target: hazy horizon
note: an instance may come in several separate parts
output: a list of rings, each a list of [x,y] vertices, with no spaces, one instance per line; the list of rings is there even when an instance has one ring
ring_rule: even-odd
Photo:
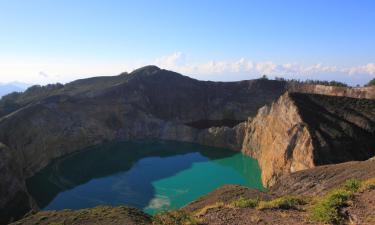
[[[2,16],[0,34],[0,83],[7,83],[17,81],[30,84],[65,83],[78,79],[96,76],[112,76],[151,64],[201,80],[230,81],[253,79],[265,74],[272,78],[276,76],[291,79],[337,80],[353,86],[365,84],[375,76],[375,30],[371,28],[375,21],[375,2],[367,0],[345,2],[334,0],[329,2],[321,0],[312,2],[290,1],[237,1],[233,2],[199,1],[179,2],[166,0],[153,2],[143,0],[137,1],[53,1],[42,0],[26,1],[0,1],[0,12]]]

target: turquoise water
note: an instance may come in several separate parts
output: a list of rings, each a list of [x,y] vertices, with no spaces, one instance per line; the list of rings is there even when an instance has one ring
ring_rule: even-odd
[[[56,160],[33,177],[27,180],[28,189],[40,208],[44,210],[76,209],[92,207],[99,205],[129,205],[142,209],[146,212],[152,214],[165,210],[175,209],[183,206],[196,199],[225,184],[240,184],[251,188],[263,189],[261,184],[260,171],[257,161],[240,153],[234,152],[228,150],[185,143],[164,141],[140,141],[138,142],[120,142],[106,144],[82,151]]]

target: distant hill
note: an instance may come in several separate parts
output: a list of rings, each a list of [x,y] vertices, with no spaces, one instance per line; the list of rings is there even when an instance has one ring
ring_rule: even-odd
[[[25,90],[26,90],[26,88],[30,86],[29,84],[18,82],[13,82],[9,83],[5,83],[5,84],[0,83],[0,98],[5,95],[14,92],[21,92]]]

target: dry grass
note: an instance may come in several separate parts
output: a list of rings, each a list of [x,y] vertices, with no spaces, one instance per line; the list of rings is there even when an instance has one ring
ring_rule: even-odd
[[[227,207],[226,206],[223,202],[216,202],[216,203],[209,205],[207,205],[201,209],[195,212],[194,215],[198,217],[204,215],[211,209],[219,208],[223,207]]]
[[[258,207],[256,208],[261,210],[265,209],[295,209],[298,207],[297,206],[306,204],[305,200],[302,199],[302,198],[291,196],[282,196],[284,197],[277,198],[273,200],[269,201],[260,201]]]
[[[241,197],[239,199],[232,201],[229,205],[234,207],[243,208],[254,208],[258,206],[259,200],[257,199],[253,199]]]
[[[359,192],[362,192],[368,190],[374,190],[375,188],[375,177],[373,178],[372,178],[362,182],[360,189],[359,187]]]

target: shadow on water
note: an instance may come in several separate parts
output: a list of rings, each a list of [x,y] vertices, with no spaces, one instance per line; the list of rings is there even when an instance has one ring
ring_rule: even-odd
[[[193,163],[220,159],[229,157],[238,153],[226,150],[193,144],[169,141],[134,141],[132,142],[123,142],[109,143],[87,149],[56,160],[27,181],[27,186],[30,193],[34,198],[41,209],[60,209],[69,208],[74,209],[90,207],[109,202],[114,205],[126,204],[140,208],[145,208],[156,195],[152,182],[170,177],[191,167]],[[54,202],[63,194],[60,201]]]

